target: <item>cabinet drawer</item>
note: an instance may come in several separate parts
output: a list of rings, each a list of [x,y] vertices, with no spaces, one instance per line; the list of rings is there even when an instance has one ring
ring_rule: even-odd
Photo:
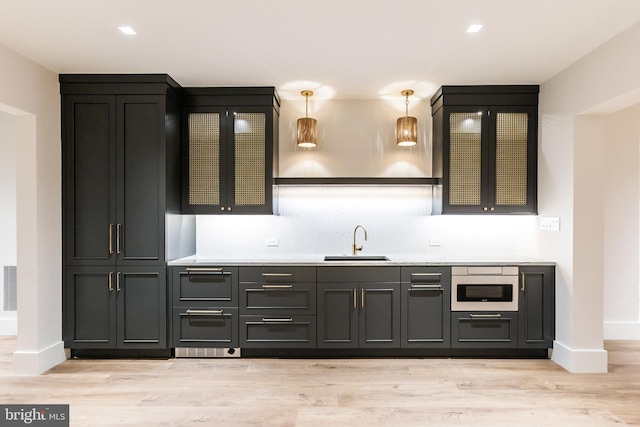
[[[400,267],[384,266],[343,266],[335,267],[318,267],[317,276],[318,274],[318,282],[329,283],[340,283],[379,282],[398,282],[400,278]]]
[[[259,266],[255,267],[241,267],[239,273],[239,282],[289,283],[312,282],[316,282],[316,268],[307,266]]]
[[[256,313],[272,315],[277,314],[316,315],[316,288],[315,283],[292,283],[284,284],[262,283],[240,283],[240,314],[252,314]]]
[[[316,347],[316,316],[240,316],[240,347],[255,348],[291,348]]]
[[[194,306],[237,307],[237,267],[192,267],[188,268],[174,268],[172,284],[173,290],[173,306]]]
[[[424,266],[426,267],[401,267],[401,281],[409,283],[418,283],[423,282],[428,283],[451,282],[451,267],[447,266],[438,266],[430,267]]]
[[[517,312],[451,312],[452,347],[457,348],[517,348]]]
[[[238,347],[238,310],[234,308],[173,308],[173,325],[174,347]]]

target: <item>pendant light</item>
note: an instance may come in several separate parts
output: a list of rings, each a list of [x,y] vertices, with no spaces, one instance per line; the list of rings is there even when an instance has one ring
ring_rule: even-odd
[[[414,90],[404,90],[400,93],[407,99],[405,100],[406,112],[405,117],[398,118],[396,130],[397,132],[397,146],[412,146],[417,144],[417,118],[408,116],[409,96],[414,94]]]
[[[313,118],[308,117],[308,98],[313,95],[313,92],[309,90],[302,90],[301,95],[305,97],[305,118],[299,118],[297,122],[297,145],[300,147],[316,147],[317,143],[317,120]]]

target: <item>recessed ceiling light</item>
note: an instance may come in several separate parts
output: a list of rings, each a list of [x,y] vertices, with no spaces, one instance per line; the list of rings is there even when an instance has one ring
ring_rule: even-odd
[[[483,25],[481,24],[473,24],[469,26],[466,32],[469,33],[476,33],[480,31],[482,29]]]
[[[127,35],[136,35],[136,33],[131,26],[121,26],[117,28],[124,34]]]

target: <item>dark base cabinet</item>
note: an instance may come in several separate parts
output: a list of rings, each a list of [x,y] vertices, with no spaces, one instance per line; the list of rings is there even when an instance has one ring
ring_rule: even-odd
[[[174,347],[234,348],[239,346],[238,277],[238,267],[200,266],[196,267],[171,267],[172,287],[172,323],[171,334]]]
[[[450,333],[451,269],[447,267],[402,267],[401,297],[401,346],[408,348],[445,348],[450,347]]]
[[[190,308],[173,308],[173,325],[174,347],[216,347],[229,348],[238,347],[238,312],[237,308],[200,308],[196,309]]]
[[[452,348],[516,348],[518,343],[517,334],[518,312],[451,312],[452,338]]]
[[[123,267],[117,268],[106,266],[79,266],[67,268],[66,281],[66,330],[69,335],[65,340],[65,346],[72,349],[163,349],[167,347],[166,283],[166,269],[162,267]]]
[[[555,268],[547,266],[528,266],[520,268],[519,299],[518,348],[551,348],[555,337]]]
[[[533,266],[519,267],[518,311],[451,311],[451,266],[285,266],[271,265],[230,267],[203,266],[171,268],[172,290],[171,342],[175,348],[241,348],[243,356],[255,357],[547,357],[554,340],[555,266]],[[78,293],[78,297],[86,299],[86,305],[99,304],[95,299],[108,298],[106,271],[86,278],[86,291]],[[87,335],[81,320],[78,324],[79,337]],[[108,318],[108,314],[97,311],[92,315],[97,318]],[[80,318],[90,315],[79,313]]]
[[[267,317],[265,316],[240,316],[240,337],[241,347],[246,348],[293,348],[316,347],[316,316]]]

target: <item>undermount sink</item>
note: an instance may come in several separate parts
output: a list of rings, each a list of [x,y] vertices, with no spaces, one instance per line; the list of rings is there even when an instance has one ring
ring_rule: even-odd
[[[390,261],[386,256],[380,255],[332,255],[330,256],[325,256],[323,261]]]

